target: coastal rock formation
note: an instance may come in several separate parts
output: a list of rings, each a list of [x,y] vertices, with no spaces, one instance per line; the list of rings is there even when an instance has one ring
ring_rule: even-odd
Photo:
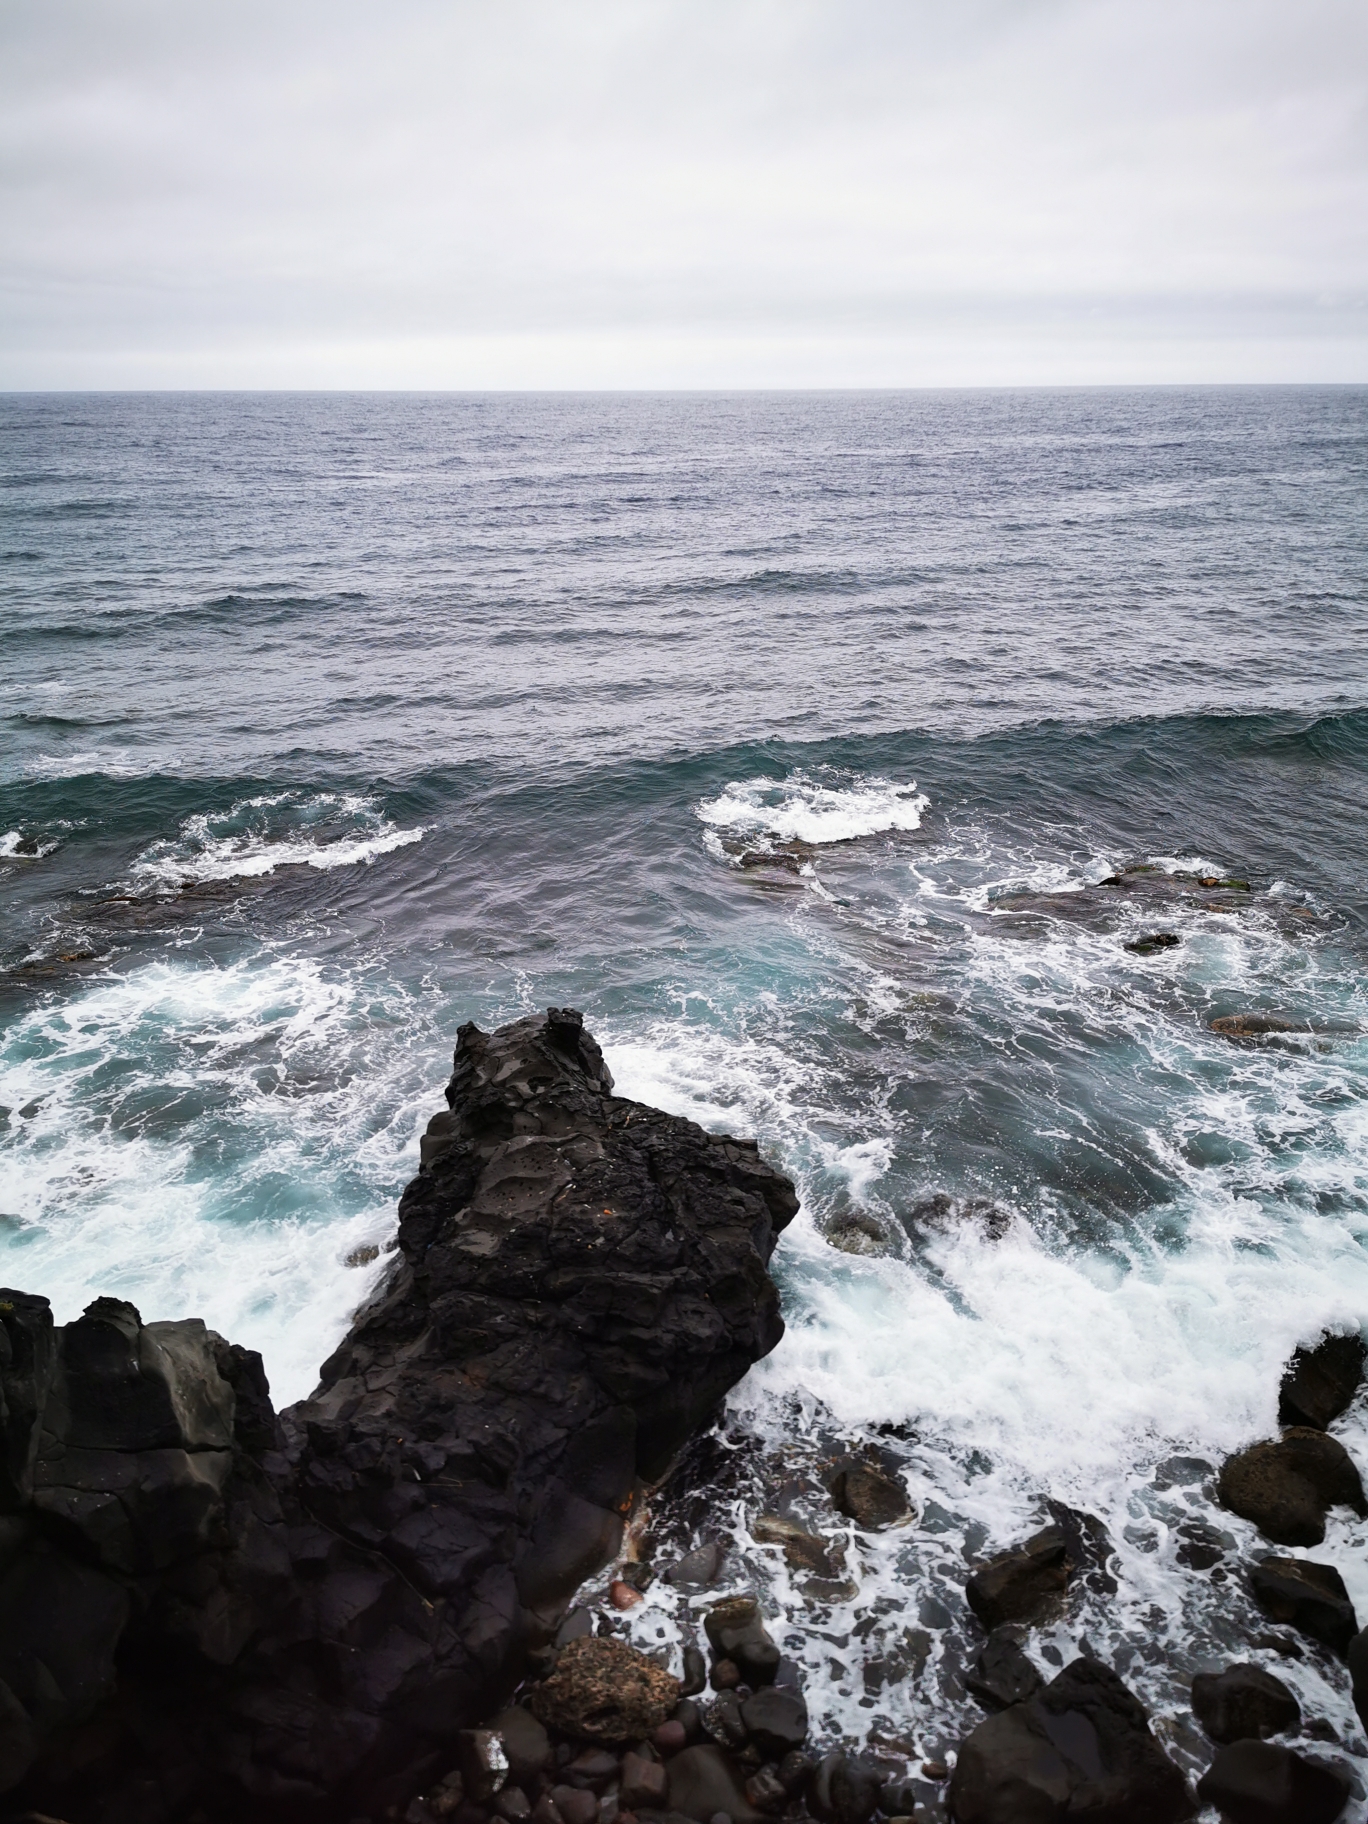
[[[1327,1334],[1312,1349],[1298,1348],[1291,1358],[1280,1385],[1279,1418],[1281,1425],[1325,1429],[1348,1408],[1362,1381],[1368,1349],[1361,1334]]]
[[[1346,1807],[1351,1788],[1347,1773],[1337,1764],[1312,1760],[1281,1746],[1255,1740],[1243,1740],[1221,1748],[1211,1767],[1198,1782],[1197,1791],[1204,1804],[1215,1806],[1230,1824],[1333,1824]]]
[[[28,1805],[79,1824],[180,1818],[206,1793],[215,1819],[349,1820],[399,1806],[454,1758],[460,1732],[488,1717],[550,1640],[575,1587],[614,1555],[639,1485],[657,1478],[720,1397],[783,1333],[767,1259],[797,1204],[790,1183],[761,1162],[753,1143],[709,1136],[692,1123],[617,1097],[599,1051],[576,1012],[554,1010],[487,1034],[462,1027],[447,1102],[422,1143],[422,1170],[401,1199],[396,1266],[328,1364],[315,1395],[276,1420],[258,1359],[192,1322],[143,1325],[132,1306],[104,1299],[59,1331],[43,1299],[0,1293],[0,1549],[0,1779],[18,1810]]]
[[[1336,1568],[1303,1560],[1269,1556],[1251,1568],[1250,1579],[1253,1596],[1264,1613],[1278,1623],[1289,1625],[1345,1655],[1358,1630],[1355,1613],[1342,1578]]]
[[[984,1721],[969,1735],[960,1752],[950,1788],[951,1807],[958,1824],[1013,1824],[1017,1819],[1043,1824],[1078,1816],[1104,1817],[1119,1824],[1173,1824],[1194,1814],[1184,1777],[1154,1741],[1143,1706],[1111,1670],[1093,1661],[1078,1658],[1028,1702],[1017,1703]]]
[[[1046,1614],[1064,1593],[1075,1565],[1064,1529],[1058,1525],[1045,1528],[1019,1546],[997,1555],[972,1573],[966,1584],[966,1598],[975,1615],[989,1632],[1009,1622],[1034,1622]]]
[[[1219,1744],[1229,1744],[1246,1738],[1262,1738],[1298,1727],[1301,1714],[1297,1699],[1282,1681],[1254,1664],[1236,1664],[1219,1674],[1198,1674],[1192,1682],[1192,1708],[1207,1735]]]

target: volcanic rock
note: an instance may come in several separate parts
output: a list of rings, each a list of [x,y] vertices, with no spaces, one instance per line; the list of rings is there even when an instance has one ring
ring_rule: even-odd
[[[806,1793],[809,1809],[824,1824],[867,1824],[878,1808],[885,1777],[884,1770],[870,1758],[836,1751],[822,1757],[808,1778]]]
[[[757,1517],[751,1529],[757,1542],[781,1545],[786,1563],[792,1568],[809,1571],[823,1578],[836,1578],[845,1564],[844,1547],[807,1531],[796,1523],[778,1515],[767,1514]]]
[[[1260,1443],[1227,1459],[1220,1473],[1218,1488],[1221,1504],[1257,1525],[1265,1536],[1280,1544],[1303,1546],[1319,1544],[1324,1538],[1326,1507],[1344,1503],[1362,1517],[1368,1513],[1359,1472],[1342,1445],[1322,1431],[1305,1426],[1289,1429],[1280,1440]]]
[[[830,1489],[833,1501],[838,1510],[867,1530],[878,1530],[896,1524],[910,1516],[912,1510],[904,1485],[873,1463],[855,1463],[841,1468],[831,1482]]]
[[[1225,1745],[1246,1738],[1260,1738],[1296,1728],[1300,1720],[1300,1707],[1294,1695],[1279,1679],[1254,1664],[1236,1664],[1217,1674],[1198,1674],[1192,1681],[1192,1708],[1208,1737]]]
[[[746,1797],[741,1774],[731,1756],[715,1744],[701,1744],[678,1753],[668,1764],[669,1807],[700,1824],[707,1824],[719,1813],[727,1815],[734,1824],[759,1824],[764,1815]]]
[[[1086,1816],[1116,1824],[1176,1824],[1194,1811],[1182,1774],[1165,1756],[1150,1731],[1144,1708],[1114,1673],[1094,1661],[1075,1660],[1030,1701],[1014,1705],[980,1724],[963,1744],[950,1785],[951,1810],[960,1824],[1060,1824],[1067,1818]]]
[[[966,1595],[969,1605],[984,1627],[990,1631],[1010,1621],[1030,1622],[1039,1619],[1063,1593],[1074,1566],[1063,1529],[1057,1525],[1045,1528],[1019,1546],[998,1555],[974,1571],[966,1583]]]
[[[799,1691],[768,1685],[741,1703],[741,1719],[748,1736],[767,1758],[778,1760],[791,1751],[802,1747],[808,1733],[808,1716],[806,1704]]]
[[[643,1740],[670,1715],[679,1700],[679,1681],[657,1664],[623,1642],[611,1638],[584,1637],[563,1648],[552,1674],[532,1691],[534,1715],[551,1730],[573,1738],[604,1743],[620,1743]]]
[[[1357,1630],[1355,1614],[1342,1578],[1335,1568],[1298,1559],[1269,1557],[1251,1567],[1250,1579],[1253,1594],[1262,1611],[1278,1623],[1293,1626],[1342,1654],[1346,1653]]]
[[[1018,1640],[1006,1628],[993,1631],[963,1680],[969,1691],[991,1710],[998,1711],[1031,1698],[1041,1689],[1044,1681],[1035,1665],[1024,1652]]]
[[[1178,934],[1166,931],[1161,931],[1147,934],[1123,945],[1127,951],[1142,955],[1154,954],[1179,945],[1181,940]]]
[[[1216,1807],[1230,1824],[1330,1824],[1342,1814],[1351,1790],[1350,1780],[1340,1765],[1306,1758],[1282,1746],[1255,1740],[1243,1740],[1221,1748],[1212,1765],[1198,1782],[1197,1791],[1203,1803]]]
[[[15,1709],[0,1696],[0,1767],[13,1809],[35,1808],[81,1824],[116,1813],[158,1823],[139,1793],[174,1790],[227,1824],[327,1824],[404,1805],[455,1760],[458,1733],[487,1719],[550,1642],[572,1591],[614,1557],[639,1483],[656,1479],[720,1397],[783,1333],[766,1261],[797,1199],[748,1142],[709,1135],[690,1122],[612,1095],[611,1076],[577,1012],[557,1009],[488,1034],[462,1027],[445,1112],[428,1124],[420,1172],[403,1195],[393,1267],[304,1402],[276,1421],[259,1360],[192,1322],[144,1325],[133,1306],[105,1299],[58,1331],[42,1298],[0,1293],[0,1532],[9,1551],[0,1580],[0,1673]],[[641,1689],[660,1692],[648,1715],[663,1721],[676,1684],[656,1667]],[[553,1677],[575,1668],[568,1646]]]
[[[1223,1036],[1239,1039],[1265,1036],[1306,1030],[1305,1026],[1300,1026],[1279,1016],[1260,1014],[1237,1014],[1217,1017],[1210,1022],[1210,1030]]]
[[[743,1596],[729,1599],[709,1610],[705,1617],[705,1631],[717,1660],[728,1659],[736,1664],[744,1681],[755,1687],[773,1683],[780,1661],[779,1649],[766,1631],[756,1598]]]
[[[1297,1348],[1291,1359],[1280,1386],[1279,1422],[1284,1425],[1324,1429],[1346,1410],[1362,1382],[1368,1347],[1360,1333],[1326,1336],[1312,1349]]]

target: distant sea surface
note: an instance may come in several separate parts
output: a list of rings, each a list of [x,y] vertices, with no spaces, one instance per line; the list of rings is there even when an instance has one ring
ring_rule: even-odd
[[[300,1397],[375,1278],[462,1020],[489,1025],[553,1003],[582,1007],[624,1092],[757,1139],[798,1182],[805,1209],[775,1257],[789,1334],[731,1399],[732,1420],[776,1441],[819,1423],[902,1441],[917,1527],[858,1546],[858,1591],[815,1632],[772,1549],[750,1559],[806,1658],[810,1700],[831,1729],[947,1747],[978,1713],[962,1690],[964,1556],[1030,1532],[1054,1498],[1107,1526],[1120,1586],[1042,1638],[1050,1653],[1102,1652],[1158,1710],[1177,1753],[1202,1760],[1185,1698],[1193,1667],[1252,1655],[1282,1675],[1347,1748],[1364,1751],[1341,1669],[1265,1645],[1239,1569],[1261,1541],[1207,1498],[1221,1456],[1274,1429],[1279,1370],[1296,1343],[1368,1320],[1368,389],[1280,389],[708,396],[8,396],[0,403],[0,1279],[50,1297],[61,1321],[101,1292],[133,1299],[147,1319],[193,1314],[264,1354],[278,1401]],[[1314,1559],[1337,1564],[1368,1621],[1368,1527],[1340,1509]],[[1134,864],[1248,887],[1139,900],[1096,884]],[[1296,1031],[1233,1043],[1212,1019],[1274,1013]],[[1368,1420],[1361,1404],[1336,1429],[1368,1470]],[[1161,926],[1180,941],[1147,955],[1124,947]],[[636,1626],[674,1627],[661,1595]]]

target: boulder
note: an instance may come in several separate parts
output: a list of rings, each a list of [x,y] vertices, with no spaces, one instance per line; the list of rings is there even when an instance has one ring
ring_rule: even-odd
[[[141,1815],[139,1793],[174,1788],[181,1811],[206,1810],[223,1824],[316,1824],[403,1808],[455,1759],[460,1731],[481,1725],[552,1645],[564,1607],[582,1581],[616,1559],[631,1503],[784,1328],[766,1262],[797,1205],[791,1184],[762,1161],[755,1146],[616,1096],[599,1049],[574,1010],[555,1009],[489,1033],[462,1026],[446,1103],[422,1140],[422,1168],[402,1196],[393,1264],[305,1401],[276,1419],[259,1360],[191,1321],[145,1325],[131,1305],[104,1299],[59,1331],[41,1298],[0,1292],[0,1656],[0,1791],[7,1779],[13,1805],[86,1820]],[[631,1727],[643,1736],[672,1709],[676,1683],[655,1669],[605,1695],[605,1716],[642,1696]],[[72,1729],[100,1712],[79,1744],[80,1781],[71,1786]],[[568,1646],[552,1678],[576,1665]]]
[[[552,1759],[552,1745],[543,1724],[527,1708],[513,1707],[500,1712],[491,1719],[489,1728],[499,1734],[508,1763],[508,1782],[524,1790],[534,1789],[538,1777],[550,1767]]]
[[[740,1714],[747,1736],[767,1759],[778,1761],[786,1754],[802,1747],[808,1733],[808,1715],[805,1701],[800,1691],[767,1685],[741,1703]]]
[[[1213,1805],[1230,1824],[1333,1824],[1347,1805],[1352,1785],[1347,1774],[1338,1764],[1310,1759],[1282,1746],[1256,1740],[1242,1740],[1221,1748],[1208,1771],[1198,1781],[1197,1792],[1204,1804]]]
[[[1275,1622],[1292,1626],[1344,1655],[1357,1631],[1356,1616],[1340,1574],[1332,1567],[1297,1559],[1269,1557],[1251,1567],[1251,1588],[1258,1606]]]
[[[1219,1016],[1210,1022],[1210,1030],[1222,1036],[1237,1039],[1254,1038],[1297,1031],[1306,1031],[1305,1026],[1301,1026],[1280,1016],[1254,1013]]]
[[[1326,1508],[1344,1503],[1361,1516],[1368,1515],[1359,1473],[1343,1446],[1321,1430],[1299,1426],[1285,1432],[1281,1440],[1261,1442],[1227,1459],[1220,1472],[1218,1494],[1223,1506],[1251,1521],[1274,1543],[1301,1546],[1319,1544],[1324,1538]]]
[[[645,1739],[670,1716],[680,1699],[679,1681],[657,1663],[624,1642],[612,1638],[591,1636],[574,1640],[561,1650],[555,1670],[532,1691],[532,1705],[535,1716],[550,1730],[579,1740],[616,1744]]]
[[[1142,955],[1154,954],[1179,945],[1181,940],[1178,934],[1167,931],[1160,931],[1146,934],[1135,940],[1125,943],[1124,948],[1128,951]]]
[[[707,1824],[720,1813],[730,1817],[732,1824],[759,1824],[764,1815],[745,1795],[743,1774],[730,1755],[716,1744],[702,1744],[677,1753],[668,1764],[668,1792],[670,1809],[701,1824]]]
[[[1044,1529],[1023,1543],[987,1561],[970,1575],[966,1585],[966,1598],[975,1615],[989,1632],[1007,1622],[1033,1622],[1041,1618],[1063,1595],[1074,1567],[1064,1530],[1057,1524]]]
[[[702,1588],[716,1584],[721,1574],[725,1560],[725,1548],[719,1541],[710,1541],[699,1546],[665,1569],[663,1575],[666,1582],[681,1588]]]
[[[808,1531],[794,1522],[778,1515],[766,1514],[758,1517],[753,1524],[752,1531],[756,1542],[781,1545],[786,1563],[793,1569],[808,1571],[820,1577],[831,1579],[840,1575],[845,1563],[844,1546]]]
[[[1361,1333],[1326,1335],[1312,1349],[1298,1348],[1290,1360],[1280,1385],[1279,1424],[1324,1430],[1347,1409],[1362,1381],[1368,1348]]]
[[[854,1463],[841,1468],[832,1479],[830,1490],[834,1504],[838,1510],[867,1530],[878,1530],[900,1523],[911,1515],[912,1510],[904,1485],[877,1465],[869,1463]]]
[[[755,1598],[741,1595],[714,1606],[705,1616],[705,1632],[717,1660],[730,1660],[736,1665],[743,1681],[754,1687],[773,1683],[779,1666],[780,1656],[779,1649],[767,1632]]]
[[[1145,1709],[1114,1673],[1094,1661],[1075,1660],[1030,1701],[1012,1706],[980,1723],[962,1746],[950,1785],[951,1810],[958,1824],[1062,1824],[1066,1818],[1089,1817],[1106,1824],[1175,1824],[1194,1815],[1183,1774],[1163,1753],[1150,1731]]]
[[[993,1632],[963,1680],[969,1691],[990,1710],[997,1711],[1028,1700],[1040,1690],[1044,1682],[1037,1668],[1025,1653],[1016,1637],[1004,1628]]]
[[[1222,1745],[1248,1738],[1261,1738],[1298,1728],[1301,1710],[1296,1698],[1282,1681],[1254,1664],[1235,1664],[1218,1674],[1199,1674],[1192,1681],[1192,1708],[1208,1737]]]

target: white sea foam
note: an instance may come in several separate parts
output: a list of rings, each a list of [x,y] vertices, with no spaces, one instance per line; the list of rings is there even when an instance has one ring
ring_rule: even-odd
[[[831,784],[797,770],[781,781],[762,777],[728,784],[719,795],[696,806],[696,815],[711,831],[723,831],[745,838],[765,838],[822,845],[893,830],[917,830],[930,800],[911,782],[900,784],[873,777],[846,784]]]
[[[22,830],[13,830],[0,835],[0,859],[15,858],[23,860],[41,859],[54,852],[60,844],[56,838],[39,842],[34,849],[21,851],[19,845],[26,839]]]
[[[267,875],[282,866],[307,866],[321,871],[370,862],[381,855],[422,840],[423,827],[401,828],[388,820],[374,799],[355,794],[281,792],[237,801],[227,812],[196,814],[185,821],[176,839],[155,843],[135,861],[133,872],[139,878],[174,884]]]
[[[0,1058],[0,1102],[9,1112],[0,1134],[0,1190],[6,1280],[50,1296],[58,1321],[68,1321],[100,1293],[128,1297],[151,1319],[194,1314],[232,1339],[262,1350],[278,1404],[305,1394],[386,1258],[359,1269],[346,1265],[347,1254],[393,1233],[396,1194],[416,1166],[418,1134],[431,1106],[442,1054],[417,1011],[393,985],[331,976],[310,960],[264,955],[227,968],[163,962],[90,983],[66,1000],[40,1003],[11,1025]]]

